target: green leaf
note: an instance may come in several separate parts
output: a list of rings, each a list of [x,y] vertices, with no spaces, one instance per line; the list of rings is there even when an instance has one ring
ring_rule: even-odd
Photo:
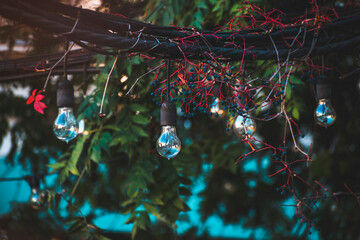
[[[182,199],[178,197],[173,201],[173,205],[179,209],[182,210],[184,210],[184,203]]]
[[[193,22],[194,26],[199,28],[203,27],[201,25],[204,21],[203,16],[201,11],[200,10],[198,11],[194,14],[195,22]]]
[[[60,172],[59,177],[59,181],[61,185],[62,185],[69,175],[69,173],[68,169],[65,168]]]
[[[126,68],[127,74],[129,76],[131,76],[132,72],[132,64],[128,64]]]
[[[148,137],[148,133],[144,130],[138,126],[134,125],[130,127],[135,131],[138,136],[144,137]]]
[[[84,144],[86,140],[89,136],[90,135],[83,135],[83,136],[79,138],[77,142],[73,151],[72,152],[70,159],[70,165],[76,167],[76,165],[82,152]]]
[[[99,143],[98,145],[96,145],[92,146],[91,151],[90,159],[96,163],[99,163],[101,160],[101,151]]]
[[[163,205],[164,203],[161,198],[161,196],[158,196],[150,195],[148,198],[150,202],[154,203],[152,204]]]
[[[197,5],[195,5],[199,8],[208,9],[208,8],[205,1],[203,0],[199,1],[197,1]]]
[[[148,110],[146,107],[138,104],[133,103],[133,104],[130,105],[130,109],[136,113],[137,112],[147,112]]]
[[[138,57],[135,57],[131,59],[131,63],[134,65],[140,64],[142,61],[142,59]]]
[[[72,164],[70,164],[66,167],[68,170],[69,171],[74,175],[79,175],[79,174],[78,170],[76,166]]]
[[[151,203],[144,202],[144,204],[143,204],[146,210],[153,215],[159,218],[161,217],[157,209],[154,205],[150,204]]]
[[[179,4],[178,0],[173,0],[171,1],[173,10],[175,14],[179,14],[180,10],[179,9]]]
[[[238,10],[238,9],[242,6],[238,4],[234,4],[231,9],[230,12],[231,13],[237,12]]]
[[[212,9],[212,12],[215,12],[219,10],[222,5],[222,1],[216,1],[215,7]]]
[[[127,200],[120,204],[122,205],[119,205],[123,207],[133,203],[134,200],[133,199],[129,199]]]
[[[141,125],[147,125],[150,121],[150,120],[143,116],[139,115],[133,115],[132,118],[133,122]]]
[[[127,190],[127,195],[132,198],[135,194],[137,190],[137,186],[134,184],[130,184]]]
[[[137,218],[134,216],[132,216],[128,218],[125,223],[126,224],[134,223],[135,222]]]
[[[52,168],[54,170],[65,167],[66,163],[67,162],[62,161],[64,162],[57,162],[52,164],[48,164],[47,167]]]
[[[170,25],[170,20],[171,22],[170,17],[169,11],[165,11],[163,15],[162,21],[164,26],[165,24],[166,26]]]
[[[291,99],[292,93],[292,89],[290,85],[288,84],[287,88],[286,89],[286,99]]]
[[[292,113],[293,117],[297,120],[299,120],[299,112],[297,108],[295,106],[292,111]]]
[[[304,81],[303,82],[300,78],[296,77],[293,77],[291,80],[291,81],[293,84],[304,85],[305,84]]]
[[[150,221],[148,213],[144,211],[141,211],[140,216],[136,222],[139,228],[140,228],[145,231],[150,227]]]
[[[109,150],[109,146],[112,141],[113,138],[112,137],[110,133],[108,132],[103,132],[101,135],[100,140],[99,138],[99,143],[101,148],[108,152]]]
[[[137,230],[137,224],[135,223],[132,229],[132,231],[131,235],[132,239],[135,239],[135,237]]]
[[[148,182],[152,183],[156,183],[154,181],[154,179],[152,175],[149,171],[142,168],[141,170],[141,174],[144,179]]]
[[[136,210],[137,205],[134,203],[130,203],[132,204],[129,204],[123,208],[122,207],[121,211],[123,214],[128,214],[134,212],[135,208]]]
[[[92,232],[93,238],[93,239],[100,240],[110,240],[110,239],[100,234],[100,232],[94,231],[96,232]]]
[[[120,131],[121,130],[118,126],[114,125],[107,125],[103,127],[103,129],[107,129],[116,131]]]

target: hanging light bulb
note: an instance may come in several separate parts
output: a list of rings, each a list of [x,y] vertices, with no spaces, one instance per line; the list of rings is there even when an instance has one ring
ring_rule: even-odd
[[[181,148],[181,142],[176,133],[176,107],[174,103],[170,102],[170,60],[168,60],[167,65],[167,101],[162,104],[160,112],[160,123],[162,127],[161,133],[157,141],[156,146],[158,153],[163,157],[169,159],[173,158],[180,152]]]
[[[336,118],[336,114],[335,110],[331,104],[330,99],[319,99],[318,102],[318,104],[315,110],[314,114],[315,120],[317,124],[324,127],[328,127],[335,123]]]
[[[59,81],[57,89],[57,98],[58,114],[55,121],[53,126],[53,130],[57,138],[67,143],[78,135],[79,129],[79,125],[73,113],[74,99],[74,90],[71,82],[67,80],[66,61],[67,57],[65,55],[64,64],[64,78]]]
[[[248,138],[254,135],[254,134],[256,130],[256,122],[252,119],[246,116],[244,116],[238,115],[235,120],[233,126],[233,130],[236,136],[247,139]]]
[[[31,176],[28,180],[31,190],[31,194],[29,200],[30,205],[33,209],[38,210],[43,207],[45,202],[45,198],[43,193],[40,193],[40,182],[39,178],[35,176]]]
[[[160,121],[162,126],[162,130],[160,135],[157,141],[156,146],[158,153],[163,157],[169,159],[173,158],[180,152],[181,148],[181,142],[176,133],[176,108],[174,103],[164,102],[161,107],[160,117]]]
[[[211,105],[210,108],[210,112],[217,117],[223,117],[225,115],[225,111],[221,108],[220,103],[220,99],[216,97],[214,101]]]
[[[212,116],[218,117],[222,117],[226,114],[225,110],[222,109],[221,104],[220,97],[221,93],[224,97],[225,93],[225,90],[226,86],[224,82],[215,82],[214,85],[213,93],[214,97],[214,101],[210,106],[210,112]]]
[[[314,116],[315,122],[319,125],[324,127],[328,127],[334,124],[336,119],[336,114],[335,110],[331,104],[330,100],[331,94],[331,85],[330,81],[331,81],[333,77],[334,71],[327,71],[326,74],[323,71],[323,76],[328,76],[330,77],[326,79],[324,78],[320,78],[316,83],[316,92],[317,106],[314,112]]]
[[[2,229],[0,229],[0,240],[8,240],[9,239],[7,235],[6,236],[6,231]]]
[[[58,109],[58,115],[55,121],[53,126],[53,130],[57,138],[67,143],[78,135],[78,123],[73,113],[73,108],[67,107],[62,107]]]
[[[343,1],[336,1],[334,5],[335,5],[335,7],[339,8],[343,8],[345,6],[345,2]]]
[[[32,208],[36,210],[39,210],[42,206],[41,199],[41,195],[39,193],[39,189],[33,188],[32,190],[31,188],[31,193],[29,201]]]

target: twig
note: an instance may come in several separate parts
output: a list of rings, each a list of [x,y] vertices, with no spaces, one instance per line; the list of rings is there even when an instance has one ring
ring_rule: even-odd
[[[161,67],[166,64],[164,63],[163,63],[158,66],[145,73],[136,79],[134,83],[131,87],[126,94],[127,95],[128,95],[140,79],[147,75],[148,74]]]
[[[113,71],[114,68],[118,59],[118,56],[116,56],[116,57],[113,64],[111,69],[108,75],[104,89],[103,95],[100,107],[99,116],[104,116],[103,111],[103,106],[105,98],[106,92],[108,86],[109,80]]]
[[[60,59],[50,68],[46,69],[46,71],[49,71],[48,75],[43,88],[43,91],[46,91],[47,85],[50,78],[51,74],[53,70],[64,58],[70,51],[74,45],[76,43],[72,43],[71,45]]]
[[[68,203],[69,202],[70,205],[72,201],[72,199],[82,178],[85,173],[87,169],[87,167],[86,163],[78,179],[77,180],[76,184],[75,184],[70,196]]]

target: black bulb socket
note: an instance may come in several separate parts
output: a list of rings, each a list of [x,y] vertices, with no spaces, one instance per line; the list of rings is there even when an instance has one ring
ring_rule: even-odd
[[[74,104],[74,89],[72,83],[65,78],[60,81],[59,82],[57,88],[57,106],[58,108],[65,107],[69,107],[73,108]]]
[[[40,187],[40,178],[36,176],[30,176],[27,178],[26,179],[31,189],[39,189]]]
[[[176,107],[174,103],[170,102],[165,102],[161,105],[160,116],[160,125],[163,126],[176,126]]]
[[[325,84],[317,84],[316,87],[316,99],[318,100],[323,99],[327,99],[331,97],[331,87],[329,85]]]
[[[327,71],[324,77],[316,81],[315,91],[317,100],[324,99],[329,99],[331,96],[331,81],[333,77],[333,71]]]

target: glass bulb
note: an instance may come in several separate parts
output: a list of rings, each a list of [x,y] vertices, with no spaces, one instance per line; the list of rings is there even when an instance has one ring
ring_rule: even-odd
[[[247,138],[253,136],[256,130],[256,124],[254,120],[248,117],[244,116],[238,115],[235,120],[235,121],[233,125],[233,130],[236,135],[237,136],[241,138]]]
[[[159,154],[163,157],[168,159],[173,158],[180,152],[181,148],[181,142],[177,135],[176,134],[176,127],[174,126],[162,126],[162,131],[157,141],[156,147]]]
[[[329,99],[320,99],[314,113],[315,120],[318,125],[325,127],[331,126],[335,122],[336,118],[336,113],[334,108],[333,108]]]
[[[343,1],[336,1],[335,3],[335,7],[343,8],[345,6],[345,2]]]
[[[33,209],[38,210],[43,206],[43,201],[41,199],[41,194],[39,194],[39,189],[35,188],[34,187],[31,191],[30,199],[29,200],[30,204]]]
[[[73,113],[73,108],[65,107],[63,107],[58,109],[58,115],[55,121],[53,126],[53,130],[57,138],[68,143],[71,140],[75,138],[78,134],[79,128],[78,123]]]
[[[212,114],[212,115],[223,117],[225,115],[225,111],[221,108],[220,104],[220,100],[219,98],[215,98],[214,102],[213,103],[210,107],[210,111]]]

